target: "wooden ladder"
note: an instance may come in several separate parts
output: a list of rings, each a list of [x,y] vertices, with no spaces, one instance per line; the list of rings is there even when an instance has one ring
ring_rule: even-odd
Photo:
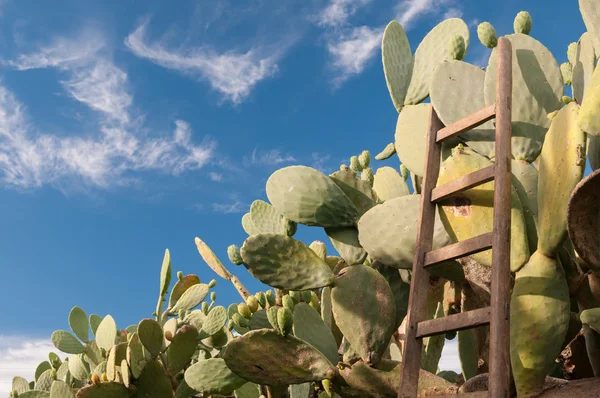
[[[510,389],[509,320],[510,286],[511,174],[511,105],[512,83],[512,52],[510,40],[500,37],[497,49],[496,102],[448,126],[443,125],[432,106],[430,117],[425,168],[421,196],[420,219],[417,236],[417,246],[412,271],[407,328],[405,335],[403,358],[402,379],[398,394],[398,398],[413,398],[417,396],[423,338],[490,324],[489,382],[487,392],[458,394],[458,396],[477,397],[508,398]],[[429,287],[429,266],[483,251],[493,249],[491,292],[491,306],[426,321],[426,304]],[[488,233],[432,251],[436,203],[458,193],[495,179],[493,232]],[[441,147],[442,141],[474,128],[493,118],[496,118],[495,147],[495,164],[436,187],[440,167]]]

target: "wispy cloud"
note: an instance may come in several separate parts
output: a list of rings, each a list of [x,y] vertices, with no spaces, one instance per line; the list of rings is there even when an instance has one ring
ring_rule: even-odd
[[[328,153],[324,155],[316,152],[311,154],[312,161],[311,166],[311,167],[316,169],[326,174],[330,173],[329,172],[329,168],[326,165],[329,161],[331,157]]]
[[[324,27],[329,26],[336,27],[345,24],[350,16],[354,15],[359,8],[371,2],[373,0],[332,0],[326,8],[325,8],[318,14],[313,17],[318,26]]]
[[[53,351],[58,352],[49,340],[30,339],[23,336],[4,336],[0,335],[0,396],[8,396],[12,389],[12,377],[19,376],[26,378],[29,382],[33,380],[36,367],[42,362],[48,360],[48,354]]]
[[[214,172],[209,172],[209,176],[212,181],[218,182],[222,181],[223,174]]]
[[[462,10],[458,8],[450,8],[445,12],[443,17],[444,19],[453,18],[461,18],[463,15],[463,10]]]
[[[340,72],[334,77],[334,84],[339,85],[344,82],[353,75],[360,74],[365,68],[369,60],[372,59],[380,45],[383,32],[382,28],[373,29],[366,26],[362,26],[352,29],[349,33],[340,35],[336,40],[329,42],[327,47],[329,52],[333,59],[332,66]]]
[[[249,160],[251,164],[256,165],[279,165],[283,163],[295,162],[296,158],[289,154],[283,154],[279,149],[274,149],[267,151],[260,151],[257,147],[253,151]]]
[[[216,212],[225,214],[240,213],[244,212],[248,210],[249,206],[238,201],[232,203],[213,203],[212,208],[214,212]]]
[[[274,75],[278,70],[277,61],[282,55],[284,49],[277,45],[272,48],[260,47],[253,47],[246,51],[235,51],[217,52],[216,50],[204,47],[190,48],[168,48],[163,42],[159,41],[152,43],[147,40],[147,23],[143,23],[125,39],[125,44],[133,53],[139,57],[147,59],[165,68],[176,70],[180,72],[209,82],[213,88],[234,104],[238,104],[247,98],[256,85],[261,81]]]

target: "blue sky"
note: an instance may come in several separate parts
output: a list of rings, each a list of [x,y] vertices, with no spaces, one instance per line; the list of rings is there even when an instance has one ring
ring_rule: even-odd
[[[275,169],[292,164],[305,164],[330,173],[364,149],[376,153],[392,140],[396,117],[383,77],[379,48],[382,29],[392,18],[400,21],[408,32],[413,52],[424,35],[446,16],[461,16],[471,27],[471,46],[466,60],[485,67],[489,53],[476,38],[477,23],[490,20],[500,35],[512,32],[512,21],[517,12],[528,9],[533,18],[533,36],[545,43],[561,63],[566,60],[566,47],[585,31],[577,6],[566,7],[562,1],[545,1],[431,0],[178,1],[176,7],[165,1],[60,1],[0,0],[0,218],[0,247],[2,254],[0,292],[4,322],[0,323],[0,353],[7,358],[25,358],[22,349],[44,345],[53,330],[66,328],[68,311],[77,304],[89,313],[112,314],[122,328],[152,314],[158,291],[158,273],[165,248],[170,248],[174,270],[198,274],[204,282],[217,277],[202,262],[194,246],[195,235],[207,242],[224,261],[228,244],[241,244],[245,236],[239,220],[254,199],[265,199],[264,182]],[[232,287],[221,279],[216,288],[220,305],[240,300]],[[253,292],[261,287],[244,270],[229,266]],[[326,236],[304,228],[297,235],[309,242]],[[0,364],[0,377],[13,374],[14,361]],[[397,157],[378,165],[398,166]]]

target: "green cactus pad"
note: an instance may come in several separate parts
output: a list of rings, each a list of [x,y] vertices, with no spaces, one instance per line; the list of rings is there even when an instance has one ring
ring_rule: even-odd
[[[497,45],[498,39],[497,41],[497,36],[495,28],[488,22],[483,22],[478,25],[477,30],[478,37],[480,41],[485,47],[490,48],[495,48]]]
[[[47,361],[42,361],[37,367],[34,374],[34,380],[37,380],[43,372],[49,369],[51,369],[51,364]]]
[[[200,283],[193,285],[186,290],[179,299],[176,303],[171,309],[171,314],[176,314],[180,311],[186,311],[190,310],[194,308],[202,302],[206,297],[208,295],[209,289],[208,285]]]
[[[86,342],[89,340],[89,322],[88,317],[84,310],[77,306],[73,307],[69,314],[68,320],[70,328],[73,332],[81,341]]]
[[[259,233],[265,233],[284,234],[283,227],[281,222],[282,216],[277,212],[273,206],[266,202],[261,200],[256,200],[251,204],[250,213],[252,223],[256,228]]]
[[[391,157],[396,151],[395,145],[394,143],[390,143],[374,158],[377,160],[385,160]]]
[[[571,103],[559,111],[546,135],[539,166],[538,199],[538,223],[539,229],[538,250],[546,256],[552,256],[556,254],[559,247],[567,233],[567,207],[570,194],[583,176],[585,167],[585,134],[577,125],[578,104]]]
[[[245,264],[251,274],[260,281],[272,287],[293,290],[305,290],[318,288],[329,285],[333,282],[334,275],[328,265],[313,251],[303,243],[288,236],[273,234],[261,234],[248,237],[241,249],[241,254]]]
[[[186,275],[181,279],[177,281],[172,290],[169,301],[169,307],[172,308],[185,292],[189,288],[194,285],[201,283],[199,277],[195,275]]]
[[[457,332],[458,347],[458,351],[461,368],[465,381],[477,375],[478,373],[479,350],[477,336],[474,329],[468,329]]]
[[[138,397],[159,398],[169,397],[173,395],[170,379],[166,372],[166,371],[162,364],[157,359],[146,363],[139,377],[136,382],[137,395]]]
[[[468,27],[463,20],[456,18],[450,18],[442,22],[432,29],[424,38],[415,51],[413,73],[404,104],[407,105],[414,105],[419,103],[425,99],[429,94],[429,88],[432,76],[436,67],[442,62],[450,59],[446,50],[448,38],[458,35],[463,37],[465,42],[465,51],[468,49],[470,37]]]
[[[352,226],[358,217],[358,213],[351,200],[344,194],[343,190],[328,177],[319,171],[309,167],[301,166],[290,166],[278,170],[269,177],[266,186],[266,190],[269,200],[278,211],[290,220],[307,225],[316,225],[324,227],[341,226]]]
[[[129,340],[126,354],[126,358],[129,364],[131,371],[131,373],[134,378],[138,378],[145,364],[145,359],[144,348],[136,331]]]
[[[250,213],[246,213],[242,218],[242,226],[244,230],[248,235],[252,235],[260,233],[259,232],[259,231],[254,225],[252,221]]]
[[[11,391],[15,391],[20,394],[30,389],[29,386],[28,382],[22,377],[16,376],[18,377],[13,377]]]
[[[561,108],[561,99],[564,94],[564,85],[559,66],[551,52],[540,42],[525,34],[514,34],[506,36],[512,44],[512,136],[530,140],[527,150],[518,160],[534,161],[539,153],[547,130],[550,124],[546,115]],[[486,71],[484,93],[486,105],[494,104],[496,100],[496,89],[497,49],[493,49]],[[519,148],[513,148],[513,153],[520,153]]]
[[[401,277],[398,269],[384,265],[378,262],[373,262],[373,268],[375,269],[381,274],[382,274],[388,283],[392,291],[395,304],[395,317],[394,330],[398,329],[407,314],[410,288],[410,284],[403,281]]]
[[[484,93],[485,72],[478,67],[461,61],[451,61],[440,64],[433,75],[430,90],[431,103],[440,119],[445,125],[449,125],[485,107]],[[493,158],[495,154],[495,127],[491,120],[459,136],[477,152],[489,158]],[[516,157],[520,158],[534,156],[530,149],[522,148],[529,143],[521,137],[512,137],[512,150]],[[536,146],[537,156],[541,144],[539,142]]]
[[[129,391],[123,384],[114,382],[104,382],[97,385],[93,384],[88,385],[80,389],[77,394],[77,398],[104,398],[108,397],[113,398],[129,398],[130,396]],[[158,396],[150,395],[147,397],[156,397]]]
[[[374,176],[373,190],[374,190],[377,196],[381,201],[385,201],[402,196],[409,195],[409,189],[407,183],[396,170],[388,166],[378,168]]]
[[[113,317],[109,315],[105,316],[97,328],[96,336],[96,340],[97,346],[107,352],[111,349],[115,342],[117,335],[117,329],[116,324]]]
[[[49,391],[52,383],[53,383],[54,379],[53,374],[54,370],[50,369],[48,369],[40,375],[40,376],[37,380],[35,385],[36,389],[44,391]]]
[[[582,311],[580,315],[581,322],[589,326],[598,333],[600,333],[600,308],[595,308]]]
[[[194,326],[188,325],[183,325],[173,337],[172,341],[166,353],[169,373],[173,375],[177,374],[181,370],[190,362],[197,348],[198,331]]]
[[[251,319],[250,320],[250,330],[264,329],[268,329],[272,327],[268,319],[266,310],[263,309],[258,311],[253,314]]]
[[[63,381],[59,380],[55,380],[52,384],[50,390],[50,398],[75,398],[73,391],[69,385]]]
[[[362,216],[358,223],[359,239],[361,245],[373,258],[385,265],[396,268],[411,269],[416,248],[416,239],[421,195],[407,195],[390,200],[373,208]],[[436,218],[434,237],[434,249],[447,245],[451,242],[437,213]]]
[[[597,1],[593,0],[579,0],[579,8],[585,25],[587,30],[590,34],[592,38],[595,47],[598,53],[600,53],[600,5]]]
[[[562,267],[556,259],[547,257],[536,251],[531,257],[528,263],[517,273],[511,298],[510,309],[511,326],[510,331],[510,348],[512,369],[517,389],[518,396],[534,396],[542,391],[545,378],[553,366],[560,351],[568,328],[570,316],[570,303],[568,287]]]
[[[397,111],[400,112],[403,106],[411,79],[413,68],[413,57],[409,41],[405,32],[401,24],[396,21],[391,21],[386,27],[383,34],[382,43],[382,62],[387,86],[393,103]]]
[[[493,204],[494,182],[492,181],[460,193],[440,203],[440,217],[449,234],[454,241],[463,241],[492,231],[493,225]],[[442,163],[437,184],[438,186],[493,164],[492,162],[468,148],[461,149],[457,148],[452,155]],[[511,231],[511,270],[516,271],[526,262],[530,254],[522,206],[516,191],[512,186]],[[491,250],[487,250],[470,256],[484,266],[491,266]]]
[[[89,317],[89,319],[90,327],[95,337],[97,332],[98,327],[102,321],[102,317],[96,314],[91,314]]]
[[[305,303],[300,303],[294,307],[293,316],[293,324],[294,336],[308,343],[325,355],[332,364],[337,364],[339,357],[337,343],[330,329],[321,318],[318,312],[314,310],[311,306]]]
[[[30,390],[18,395],[19,398],[50,398],[50,394],[48,391],[38,390]]]
[[[222,264],[221,262],[210,248],[210,247],[200,239],[196,237],[195,239],[195,243],[200,254],[203,259],[210,268],[221,277],[225,279],[230,280],[232,276]]]
[[[107,362],[106,374],[109,381],[115,381],[116,375],[116,368],[117,364],[116,357],[117,347],[116,345],[111,348],[108,355]]]
[[[84,352],[85,348],[80,341],[75,338],[72,334],[67,331],[59,330],[52,333],[51,340],[55,347],[61,351],[70,354],[79,354]]]
[[[538,211],[538,197],[537,193],[538,185],[538,170],[529,163],[522,161],[512,160],[511,167],[513,176],[512,180],[512,184],[516,191],[522,204],[524,217],[525,221],[530,252],[534,252],[537,248],[538,237],[537,233]]]
[[[313,389],[312,383],[301,383],[303,384],[297,384],[289,386],[290,398],[308,398],[312,397],[312,393]]]
[[[363,265],[356,265],[344,269],[336,277],[334,286],[331,290],[332,305],[333,315],[336,323],[352,347],[357,351],[365,362],[375,365],[379,362],[389,342],[394,331],[395,317],[396,313],[393,292],[385,279],[378,271]],[[357,290],[357,286],[364,286],[369,288]]]
[[[309,246],[309,248],[317,254],[319,258],[321,258],[324,262],[327,256],[326,247],[324,243],[324,242],[317,240],[312,242]]]
[[[376,196],[371,187],[371,184],[367,181],[360,179],[356,173],[349,169],[344,169],[333,173],[330,177],[353,203],[357,211],[359,216],[363,214],[376,204]]]
[[[358,230],[354,227],[343,227],[341,228],[326,228],[325,231],[331,242],[334,247],[347,264],[351,265],[363,263],[366,258],[367,254],[358,241]]]
[[[438,366],[445,343],[445,337],[444,333],[439,335],[431,336],[423,339],[423,345],[421,363],[421,368],[432,373],[437,372]],[[444,316],[443,306],[442,302],[437,302],[432,318],[437,319]],[[433,301],[437,301],[437,297],[436,299]]]
[[[284,337],[271,330],[262,329],[249,332],[243,336],[235,339],[228,344],[223,353],[222,357],[231,371],[249,381],[257,384],[274,386],[279,385],[296,384],[332,378],[336,373],[336,369],[325,356],[312,346],[293,336],[289,335]],[[270,355],[265,355],[266,351]]]
[[[163,261],[161,268],[160,277],[160,296],[162,297],[167,294],[168,289],[171,279],[171,266],[170,253],[168,249],[166,249],[164,254]]]
[[[89,371],[87,366],[85,362],[83,361],[79,355],[74,355],[69,358],[68,364],[69,370],[73,378],[81,381],[86,380],[89,375]]]
[[[573,64],[572,77],[572,95],[578,104],[583,104],[586,90],[589,86],[593,75],[596,63],[596,59],[594,45],[591,34],[589,32],[585,32],[578,41],[576,49],[575,59]]]
[[[424,173],[424,166],[430,114],[430,104],[420,104],[418,105],[406,106],[398,116],[395,133],[395,146],[401,162],[411,171],[421,177]]]
[[[261,394],[261,389],[259,385],[252,383],[247,382],[239,388],[234,391],[235,398],[260,398]]]
[[[578,123],[580,128],[591,136],[600,136],[600,114],[598,111],[600,104],[600,68],[596,67],[585,93],[585,97],[579,112]]]
[[[149,352],[152,357],[157,357],[161,351],[163,344],[163,330],[159,323],[153,319],[146,318],[142,320],[138,325],[138,329],[137,333],[140,340],[145,349]]]
[[[220,330],[221,330],[226,323],[227,319],[227,310],[222,306],[217,306],[212,309],[208,314],[202,326],[202,334],[206,336],[211,336],[215,334]]]
[[[520,33],[528,35],[532,28],[532,19],[529,13],[525,11],[521,11],[515,17],[513,25],[515,33]]]

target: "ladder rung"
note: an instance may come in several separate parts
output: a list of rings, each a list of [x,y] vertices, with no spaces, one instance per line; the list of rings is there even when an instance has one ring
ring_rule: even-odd
[[[431,201],[434,202],[439,202],[449,197],[454,194],[467,190],[476,186],[493,180],[495,173],[495,165],[491,165],[484,168],[460,177],[454,180],[437,187],[432,190]]]
[[[474,113],[459,120],[454,123],[439,130],[436,136],[436,142],[440,142],[461,133],[474,128],[482,124],[495,117],[496,113],[495,104],[492,104]]]
[[[493,233],[490,232],[462,241],[425,253],[424,267],[428,267],[445,261],[452,260],[490,249],[492,246]]]
[[[491,307],[485,307],[479,309],[463,312],[456,314],[450,315],[440,318],[419,322],[416,335],[417,338],[423,338],[445,333],[451,331],[457,331],[476,327],[489,324],[491,317]]]

